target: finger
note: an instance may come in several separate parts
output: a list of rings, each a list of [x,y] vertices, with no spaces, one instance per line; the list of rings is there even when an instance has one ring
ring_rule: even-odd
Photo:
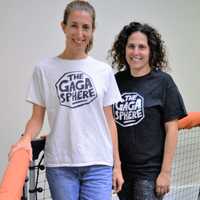
[[[13,143],[10,147],[11,150],[15,145]]]
[[[30,145],[22,147],[23,148],[28,152],[29,157],[29,161],[32,161],[33,151],[32,153],[32,148]]]
[[[156,193],[160,193],[160,186],[156,185],[155,189],[156,191]]]
[[[157,196],[160,197],[164,195],[169,192],[169,187],[167,186],[158,186],[156,189]]]
[[[16,145],[12,145],[9,153],[8,154],[8,158],[9,162],[11,158],[12,158],[13,154],[16,150],[17,146],[16,148]]]
[[[167,188],[167,192],[165,193],[168,193],[170,191],[170,187],[168,185]]]
[[[122,187],[124,181],[123,180],[119,180],[117,181],[117,185],[116,192],[117,192],[121,191]]]
[[[117,194],[120,190],[121,191],[122,188],[121,185],[118,185],[116,188],[116,189]]]
[[[31,162],[33,157],[32,147],[29,151],[29,158]]]
[[[117,194],[120,190],[120,186],[118,182],[116,182],[116,186],[115,191]]]
[[[158,186],[156,188],[156,193],[159,198],[161,195],[161,188],[162,187]]]
[[[116,191],[117,187],[116,189],[116,180],[117,179],[113,178],[112,185],[114,191]]]
[[[163,192],[162,190],[163,194],[163,195],[169,192],[169,186],[165,186],[164,188],[163,186]]]
[[[8,154],[8,161],[10,161],[12,156],[12,152],[10,151]]]
[[[166,192],[166,187],[162,186],[160,188],[160,196],[163,196]]]

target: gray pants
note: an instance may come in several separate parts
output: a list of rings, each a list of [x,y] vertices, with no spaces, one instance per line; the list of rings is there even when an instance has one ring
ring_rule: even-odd
[[[133,180],[125,180],[125,182],[123,185],[122,189],[119,193],[118,195],[120,200],[160,200],[164,199],[161,197],[157,197],[155,191],[155,182],[152,180],[144,180],[137,179]]]

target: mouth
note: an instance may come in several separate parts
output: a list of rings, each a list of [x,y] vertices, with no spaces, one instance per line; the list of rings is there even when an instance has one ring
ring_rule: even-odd
[[[138,62],[142,60],[142,57],[138,57],[134,56],[136,57],[129,57],[131,61]]]
[[[80,46],[82,44],[86,41],[85,40],[73,39],[74,40],[72,40],[74,44],[75,42],[75,44]]]

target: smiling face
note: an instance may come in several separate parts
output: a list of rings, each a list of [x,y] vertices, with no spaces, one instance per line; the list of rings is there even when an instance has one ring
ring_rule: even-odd
[[[134,76],[141,76],[146,74],[150,72],[151,69],[149,64],[150,52],[150,48],[148,44],[147,36],[144,34],[140,32],[133,32],[129,37],[127,42],[125,52],[126,50],[126,60],[130,68],[131,74]]]
[[[64,32],[66,36],[66,50],[71,52],[73,55],[74,53],[82,57],[86,56],[86,49],[89,43],[92,39],[93,35],[93,25],[92,27],[93,20],[89,12],[81,10],[75,10],[71,12],[67,20],[66,24],[62,23],[62,27]]]

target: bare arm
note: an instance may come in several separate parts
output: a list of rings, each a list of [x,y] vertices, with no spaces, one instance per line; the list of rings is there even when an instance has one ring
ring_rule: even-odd
[[[178,122],[177,120],[173,120],[166,123],[165,124],[166,136],[165,143],[163,160],[160,174],[159,175],[156,182],[156,191],[159,196],[161,196],[168,192],[169,192],[170,181],[171,171],[174,154],[176,149],[178,134]]]
[[[30,140],[36,137],[39,133],[42,127],[44,119],[45,113],[45,108],[41,106],[34,104],[33,107],[32,111],[32,115],[28,122],[27,122],[24,133],[23,135],[25,135],[22,137],[29,138]]]
[[[15,145],[12,145],[12,147],[9,153],[9,159],[15,151],[20,148],[25,148],[28,152],[29,150],[30,160],[32,159],[32,155],[31,140],[36,137],[39,133],[42,127],[44,119],[45,113],[45,108],[41,106],[34,104],[33,103],[32,115],[28,122],[27,123],[23,135]]]
[[[119,156],[118,143],[117,130],[115,122],[113,117],[112,110],[112,106],[106,106],[108,107],[104,107],[104,111],[107,121],[110,131],[112,139],[113,151],[114,164],[113,173],[113,186],[115,191],[118,192],[120,191],[123,183],[124,182],[123,179],[121,171],[121,162]]]

